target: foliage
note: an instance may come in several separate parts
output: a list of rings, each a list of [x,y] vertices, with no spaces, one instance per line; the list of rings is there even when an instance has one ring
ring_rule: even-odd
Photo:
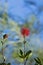
[[[42,65],[41,60],[40,61],[39,57],[34,58],[35,62],[36,61],[35,65]]]
[[[1,41],[1,46],[2,46],[0,54],[2,57],[2,63],[0,63],[0,65],[12,65],[9,63],[7,64],[5,63],[6,59],[4,53],[4,51],[6,47],[4,49],[3,45],[4,47],[4,42],[8,37],[8,35],[6,34],[4,34]]]
[[[20,53],[19,57],[24,59],[25,58],[29,57],[29,55],[33,52],[31,50],[27,51],[24,56],[23,53],[21,49],[20,48]]]
[[[7,63],[0,63],[0,65],[12,65],[10,63],[6,64]]]

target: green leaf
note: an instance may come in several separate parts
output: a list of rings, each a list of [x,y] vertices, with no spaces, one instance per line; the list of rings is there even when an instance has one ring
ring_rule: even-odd
[[[22,63],[24,62],[24,59],[19,57],[17,58],[16,59],[16,60]]]
[[[30,49],[25,55],[25,57],[29,56],[32,52]]]
[[[20,48],[20,53],[19,57],[22,58],[24,58],[23,52]]]
[[[18,58],[19,56],[18,52],[16,50],[14,53],[13,51],[12,57],[14,58]]]
[[[9,62],[7,65],[11,65]]]
[[[8,65],[5,63],[0,63],[0,65]]]
[[[6,64],[7,63],[0,63],[0,65],[12,65],[10,63]]]
[[[36,59],[38,58],[34,58],[35,61],[37,61],[35,62],[39,64],[38,60]]]
[[[38,57],[36,58],[33,59],[37,62],[35,63],[38,63],[40,65],[42,65],[40,60]]]
[[[20,56],[19,54],[19,57],[24,59],[26,57],[24,55]]]
[[[41,61],[37,56],[37,60],[39,61],[40,64],[41,62]]]
[[[20,48],[20,54],[23,55],[23,52]]]
[[[26,62],[28,59],[28,55],[26,58]]]
[[[38,56],[37,59],[40,65],[42,65],[41,62],[41,61]]]
[[[35,65],[38,65],[38,63],[35,63]]]

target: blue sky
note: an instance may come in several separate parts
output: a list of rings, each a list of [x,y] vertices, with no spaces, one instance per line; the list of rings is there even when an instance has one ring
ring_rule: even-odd
[[[43,11],[42,11],[38,14],[40,6],[41,7],[43,7],[43,0],[34,0],[36,1],[32,0],[7,0],[8,2],[7,6],[8,8],[7,7],[8,13],[9,13],[13,15],[15,15],[19,16],[24,19],[25,18],[31,13],[33,13],[33,12],[38,15],[42,12],[43,14]],[[35,3],[35,5],[34,5],[30,3],[31,4],[26,3],[26,1],[29,2],[27,1]],[[4,6],[5,0],[0,0],[3,2],[0,2],[2,6],[2,3]]]
[[[17,17],[14,16],[18,16],[22,18],[21,19],[25,20],[30,14],[35,14],[43,24],[42,20],[43,18],[42,19],[43,13],[43,0],[7,0],[8,1],[6,6],[7,8],[6,7],[8,14],[10,14],[11,15],[13,19],[17,19],[18,21]],[[2,7],[4,7],[5,1],[5,0],[0,0],[0,4],[1,3],[0,5],[3,5]],[[29,4],[29,2],[30,2],[30,3]],[[31,4],[32,3],[34,4]],[[42,7],[42,8],[41,9],[41,7]]]

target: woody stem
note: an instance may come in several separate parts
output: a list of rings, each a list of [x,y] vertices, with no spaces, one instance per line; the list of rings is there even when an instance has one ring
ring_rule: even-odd
[[[25,42],[26,44],[25,39],[25,35],[24,38],[24,57],[25,55]],[[24,59],[24,65],[26,65],[26,61]]]
[[[24,38],[24,56],[25,54],[25,36]]]
[[[2,50],[3,62],[4,64],[4,54],[3,45],[3,41],[1,41],[2,45]]]

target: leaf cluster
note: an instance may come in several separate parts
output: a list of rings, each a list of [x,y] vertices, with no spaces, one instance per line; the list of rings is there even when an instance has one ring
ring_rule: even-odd
[[[42,65],[41,62],[40,58],[38,57],[36,57],[35,59],[34,57],[35,63],[36,61],[35,65]]]
[[[0,65],[12,65],[10,63],[6,64],[7,63],[0,63]]]
[[[25,58],[28,59],[28,58],[32,52],[31,50],[28,51],[24,54],[22,50],[20,48],[20,53],[19,57],[25,59]]]

